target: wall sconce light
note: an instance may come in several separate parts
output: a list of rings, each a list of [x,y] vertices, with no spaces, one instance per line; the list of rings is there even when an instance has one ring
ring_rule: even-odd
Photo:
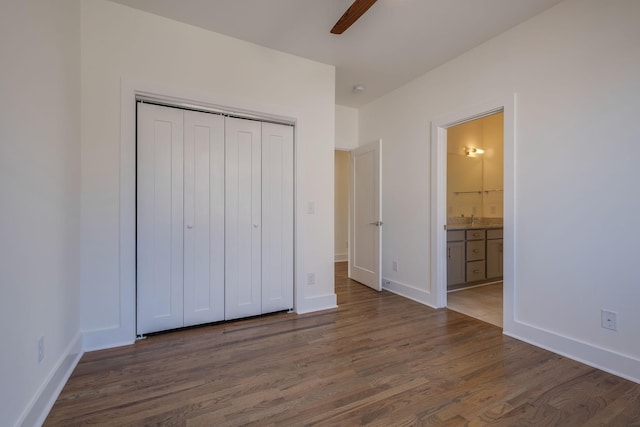
[[[471,147],[465,147],[465,155],[470,157],[474,157],[477,155],[483,154],[485,152],[483,149]]]

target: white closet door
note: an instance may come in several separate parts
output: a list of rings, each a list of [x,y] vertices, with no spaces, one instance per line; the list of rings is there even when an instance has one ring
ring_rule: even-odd
[[[225,191],[225,319],[231,319],[261,314],[261,143],[261,123],[256,121],[232,118],[226,118],[225,123]]]
[[[293,150],[293,127],[289,126],[267,123],[262,123],[262,312],[266,313],[293,308]]]
[[[184,326],[200,324],[224,320],[224,128],[224,117],[217,115],[191,111],[184,111],[185,134],[184,149],[184,219],[185,223],[184,236]]]
[[[141,334],[180,327],[183,325],[183,110],[138,103],[138,127],[137,154],[138,158],[137,181],[138,188],[137,195],[137,333]]]

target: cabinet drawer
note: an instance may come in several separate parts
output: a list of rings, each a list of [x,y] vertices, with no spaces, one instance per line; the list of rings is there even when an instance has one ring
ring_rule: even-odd
[[[474,261],[472,262],[467,262],[466,267],[466,282],[472,282],[486,279],[485,278],[485,261]]]
[[[485,260],[485,244],[483,239],[479,241],[470,241],[466,242],[466,261],[470,261]]]
[[[447,242],[458,241],[464,241],[465,239],[465,230],[454,230],[452,231],[447,231]]]
[[[485,239],[485,231],[487,230],[482,229],[476,230],[466,230],[466,240],[481,240]]]
[[[502,239],[503,237],[503,229],[488,229],[487,231],[486,238],[489,239]]]

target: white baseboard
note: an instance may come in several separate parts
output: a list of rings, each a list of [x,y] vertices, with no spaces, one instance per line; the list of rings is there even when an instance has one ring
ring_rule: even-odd
[[[640,360],[626,355],[569,337],[545,330],[523,322],[517,321],[505,326],[502,332],[506,335],[552,352],[637,383],[640,383]]]
[[[30,427],[42,425],[67,381],[83,354],[82,345],[82,335],[79,333],[76,337],[69,345],[28,405],[22,415],[18,420],[16,426]]]
[[[334,256],[334,261],[337,262],[341,262],[348,261],[348,254],[346,253],[339,253],[341,254],[336,253]]]
[[[129,345],[131,345],[135,343],[135,339],[131,340],[129,340],[120,342],[104,343],[100,345],[89,346],[85,346],[84,350],[85,352],[89,352],[107,349],[119,347]]]
[[[430,293],[424,290],[418,289],[409,285],[399,282],[397,282],[384,278],[382,280],[382,287],[383,289],[401,296],[412,300],[428,306],[432,308],[437,308],[429,301],[431,297]]]
[[[297,306],[295,310],[296,314],[301,314],[318,311],[337,308],[337,297],[335,293],[331,294],[306,298],[303,299],[302,303]]]
[[[133,344],[135,341],[135,332],[131,331],[125,331],[124,328],[116,327],[97,330],[84,331],[83,336],[83,350],[86,352],[111,348]]]
[[[634,382],[640,383],[640,360],[590,343],[583,342],[574,338],[564,336],[552,331],[548,331],[521,321],[507,321],[503,329],[504,334],[511,337],[571,359]],[[431,297],[430,293],[403,283],[396,282],[383,278],[383,289],[433,308],[437,308],[428,301]]]

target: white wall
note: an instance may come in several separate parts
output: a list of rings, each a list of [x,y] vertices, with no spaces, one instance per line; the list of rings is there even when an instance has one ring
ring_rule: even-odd
[[[121,126],[125,134],[133,120],[133,111],[128,89],[145,89],[202,102],[295,118],[297,143],[296,242],[296,309],[301,312],[335,306],[333,267],[333,186],[329,184],[333,181],[335,104],[333,67],[279,52],[102,0],[87,0],[82,3],[82,230],[82,324],[87,348],[96,348],[130,342],[134,337],[133,299],[134,295],[133,270],[129,259],[120,260],[120,252],[130,254],[129,240],[132,235],[132,204],[127,195],[132,194],[133,182],[127,171],[130,166],[132,146],[124,135],[121,148]],[[315,272],[315,285],[306,285],[307,272]],[[307,214],[307,202],[315,202],[315,215]],[[126,109],[121,123],[121,108]],[[125,172],[121,181],[121,166]],[[118,237],[122,228],[124,238]]]
[[[27,425],[34,424],[56,393],[49,390],[64,383],[66,371],[72,367],[80,351],[79,294],[80,168],[80,6],[78,1],[16,0],[3,2],[0,18],[0,253],[0,324],[2,341],[0,355],[0,424],[10,426],[23,422]],[[45,345],[45,359],[39,364],[37,358],[37,340],[43,336]]]
[[[355,108],[336,105],[335,108],[335,149],[350,150],[358,146],[358,110]]]
[[[505,332],[636,380],[640,380],[640,290],[636,269],[640,228],[635,226],[640,210],[640,194],[637,161],[640,156],[640,77],[640,1],[568,0],[453,60],[359,110],[360,140],[381,138],[386,142],[383,166],[383,209],[386,218],[383,233],[383,276],[407,290],[423,296],[426,303],[435,305],[433,285],[430,281],[430,211],[430,122],[443,115],[517,92],[515,139],[515,290],[513,319],[505,319]],[[604,308],[618,313],[618,332],[600,328],[600,310]],[[391,259],[397,259],[402,268],[397,274],[391,270]]]

